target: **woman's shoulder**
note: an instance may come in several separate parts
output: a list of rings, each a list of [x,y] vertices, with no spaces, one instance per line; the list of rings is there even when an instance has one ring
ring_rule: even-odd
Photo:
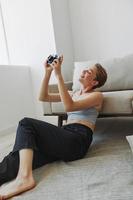
[[[94,94],[96,97],[98,100],[99,98],[99,102],[102,103],[103,101],[103,93],[99,91],[94,91],[93,95]]]
[[[91,91],[93,92],[89,92],[85,94],[89,96],[90,95],[96,96],[98,98],[103,99],[103,95],[102,92],[98,91]]]
[[[99,91],[94,91],[95,94],[102,98],[103,98],[103,93]]]
[[[95,107],[99,112],[101,110],[103,103],[103,93],[99,91],[95,91],[95,93],[98,103],[96,107]]]
[[[95,108],[98,110],[100,110],[102,106],[103,102],[103,96],[102,92],[98,91],[92,91],[90,94],[89,92],[87,96],[89,97],[90,95],[91,100],[92,98],[94,102],[95,100],[96,104]]]

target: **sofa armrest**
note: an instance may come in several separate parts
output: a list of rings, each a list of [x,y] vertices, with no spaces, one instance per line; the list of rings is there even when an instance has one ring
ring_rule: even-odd
[[[49,92],[55,93],[59,92],[58,89],[58,85],[56,84],[51,84],[48,86]],[[69,81],[65,82],[65,84],[68,90],[72,90],[72,86],[73,82],[72,81]]]

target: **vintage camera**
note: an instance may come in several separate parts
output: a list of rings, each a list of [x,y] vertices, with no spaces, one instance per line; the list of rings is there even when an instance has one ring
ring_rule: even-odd
[[[53,54],[49,56],[47,60],[47,63],[50,64],[56,59],[59,59],[59,56],[57,54]]]

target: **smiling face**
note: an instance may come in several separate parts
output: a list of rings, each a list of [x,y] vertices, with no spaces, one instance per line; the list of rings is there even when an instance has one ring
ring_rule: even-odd
[[[85,87],[90,87],[91,89],[98,84],[98,81],[96,80],[97,74],[97,70],[96,66],[92,66],[92,67],[86,69],[82,71],[82,72],[79,79],[80,83]]]

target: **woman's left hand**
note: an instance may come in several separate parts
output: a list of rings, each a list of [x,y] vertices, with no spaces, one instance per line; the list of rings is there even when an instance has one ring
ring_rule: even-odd
[[[61,75],[61,65],[63,61],[63,56],[62,54],[59,58],[54,60],[51,64],[51,66],[52,66],[55,73],[56,77]]]

